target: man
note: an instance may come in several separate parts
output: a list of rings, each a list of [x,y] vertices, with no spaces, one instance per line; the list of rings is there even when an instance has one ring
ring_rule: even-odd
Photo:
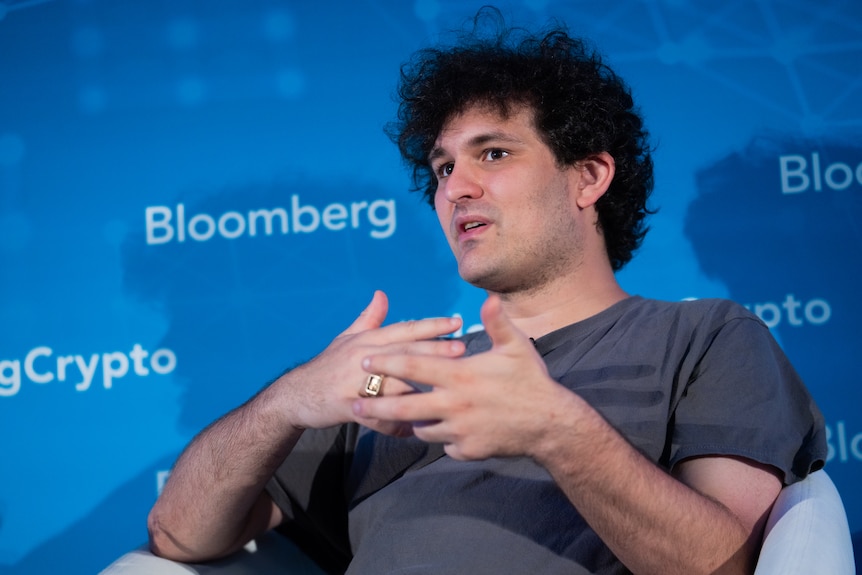
[[[578,41],[557,29],[540,38],[504,31],[489,39],[477,34],[451,49],[422,51],[402,73],[400,117],[392,132],[436,212],[465,280],[489,292],[480,314],[486,331],[458,340],[444,338],[460,327],[455,319],[435,318],[384,326],[387,298],[379,291],[354,323],[315,359],[284,374],[255,397],[202,432],[184,452],[149,519],[153,552],[184,562],[226,556],[262,531],[278,526],[332,572],[373,573],[744,573],[753,570],[767,514],[780,488],[824,464],[825,446],[822,417],[763,323],[738,305],[723,301],[665,303],[626,295],[614,277],[642,240],[653,173],[645,131],[625,85]]]

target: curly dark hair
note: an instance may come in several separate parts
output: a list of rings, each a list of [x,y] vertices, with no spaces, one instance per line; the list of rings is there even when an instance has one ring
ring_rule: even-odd
[[[615,159],[616,173],[610,188],[597,202],[598,223],[603,233],[610,262],[614,271],[621,269],[640,245],[648,229],[643,219],[652,212],[646,205],[653,186],[653,166],[647,132],[627,86],[583,40],[571,37],[561,24],[538,35],[522,29],[507,27],[498,10],[484,8],[475,16],[471,30],[461,35],[456,46],[419,50],[401,69],[401,80],[397,94],[400,99],[397,118],[387,126],[387,133],[399,147],[403,158],[412,170],[414,190],[423,192],[429,204],[433,207],[437,181],[427,157],[447,120],[474,105],[489,106],[506,118],[514,108],[526,105],[534,111],[535,126],[561,166],[570,166],[600,152],[607,152]]]

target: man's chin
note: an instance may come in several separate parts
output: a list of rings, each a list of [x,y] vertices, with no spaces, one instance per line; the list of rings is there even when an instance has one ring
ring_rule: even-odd
[[[489,270],[467,269],[459,267],[459,274],[463,280],[475,287],[489,291],[498,292],[503,288],[504,283],[503,278]]]

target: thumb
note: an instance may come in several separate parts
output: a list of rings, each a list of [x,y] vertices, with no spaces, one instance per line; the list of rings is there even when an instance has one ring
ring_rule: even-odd
[[[388,299],[385,293],[379,290],[376,290],[371,301],[355,320],[342,334],[350,334],[377,328],[381,326],[386,317],[388,310]]]
[[[492,342],[493,346],[506,345],[521,340],[526,340],[526,336],[516,327],[504,312],[500,298],[496,295],[490,295],[483,304],[479,314],[486,331]]]

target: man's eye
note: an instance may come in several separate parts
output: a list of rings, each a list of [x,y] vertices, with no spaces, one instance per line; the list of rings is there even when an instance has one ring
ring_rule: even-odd
[[[454,163],[447,163],[441,165],[437,170],[438,176],[442,178],[451,175],[454,168]]]
[[[485,154],[485,159],[493,161],[501,159],[509,155],[505,150],[499,149],[489,149]]]

